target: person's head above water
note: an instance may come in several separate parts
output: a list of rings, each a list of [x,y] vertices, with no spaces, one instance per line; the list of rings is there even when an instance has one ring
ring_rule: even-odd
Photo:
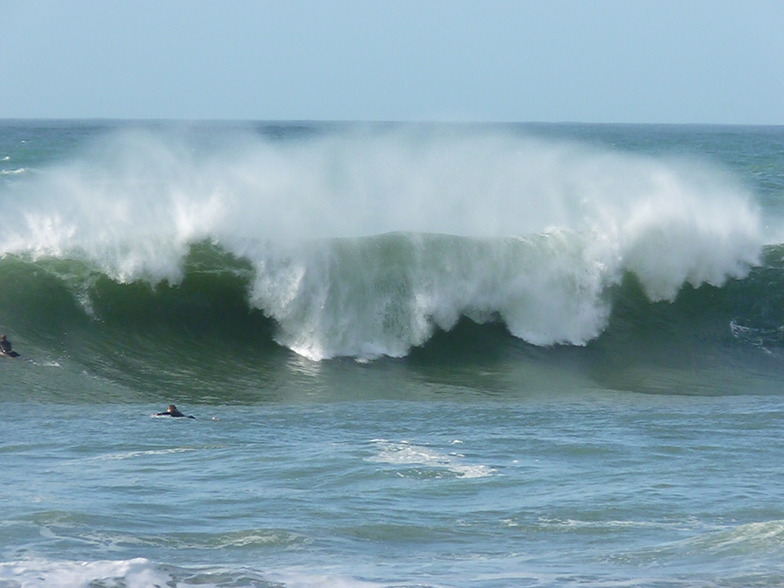
[[[195,417],[188,415],[186,415],[179,411],[174,404],[169,404],[166,411],[160,413],[156,413],[155,416],[162,416],[181,417],[185,417],[193,419]]]

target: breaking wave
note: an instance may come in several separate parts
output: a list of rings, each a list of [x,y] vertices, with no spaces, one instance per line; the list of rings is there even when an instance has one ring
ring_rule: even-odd
[[[114,321],[133,329],[147,315],[166,324],[178,320],[192,326],[213,322],[253,340],[253,330],[309,359],[401,357],[464,320],[501,323],[515,337],[536,346],[586,345],[607,330],[621,286],[631,278],[651,304],[674,300],[685,287],[722,286],[730,279],[743,278],[760,263],[764,240],[752,194],[735,176],[714,164],[692,158],[646,156],[573,142],[484,130],[398,127],[303,134],[285,140],[242,131],[203,134],[196,130],[128,130],[105,135],[72,160],[56,164],[6,185],[0,193],[0,273],[15,284],[0,295],[4,316],[56,316],[102,324]]]

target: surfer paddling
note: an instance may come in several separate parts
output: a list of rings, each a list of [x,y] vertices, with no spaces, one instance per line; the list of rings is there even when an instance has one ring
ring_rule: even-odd
[[[5,334],[0,337],[0,353],[6,356],[11,357],[18,357],[19,355],[17,352],[13,351],[11,342],[7,338]]]
[[[167,416],[179,418],[186,418],[195,419],[195,417],[191,415],[186,415],[179,411],[174,404],[169,404],[166,411],[162,412],[156,413],[156,416]]]

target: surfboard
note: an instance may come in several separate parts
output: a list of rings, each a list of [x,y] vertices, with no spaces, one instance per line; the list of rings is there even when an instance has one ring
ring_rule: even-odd
[[[9,352],[11,353],[5,353],[7,352],[0,351],[0,356],[7,358],[16,358],[20,356],[20,354],[14,351]]]

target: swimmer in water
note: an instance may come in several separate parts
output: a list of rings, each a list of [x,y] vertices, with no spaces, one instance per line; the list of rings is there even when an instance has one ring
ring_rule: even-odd
[[[191,415],[187,415],[187,416],[178,410],[174,404],[170,404],[165,412],[156,413],[156,416],[165,416],[186,418],[195,419],[195,417]]]

